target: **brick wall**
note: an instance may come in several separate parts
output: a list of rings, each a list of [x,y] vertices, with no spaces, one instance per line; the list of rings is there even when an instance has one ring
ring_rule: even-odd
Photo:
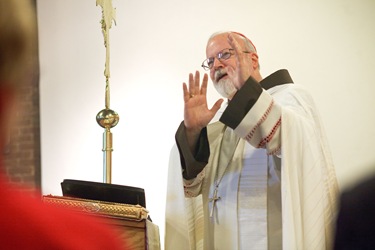
[[[11,182],[22,184],[22,187],[27,191],[34,191],[40,189],[41,185],[41,162],[40,153],[41,149],[40,144],[40,125],[39,102],[39,68],[37,67],[30,77],[32,81],[28,84],[23,86],[20,98],[20,110],[16,115],[17,123],[12,128],[10,132],[9,142],[4,153],[3,154],[5,171],[8,175]]]
[[[33,80],[27,85],[23,86],[21,93],[20,100],[21,103],[19,112],[16,115],[17,122],[10,132],[9,142],[4,153],[5,166],[5,170],[9,177],[11,182],[23,184],[23,187],[27,190],[32,191],[41,187],[41,171],[40,148],[40,131],[39,98],[39,75],[37,71],[35,74],[31,76]]]

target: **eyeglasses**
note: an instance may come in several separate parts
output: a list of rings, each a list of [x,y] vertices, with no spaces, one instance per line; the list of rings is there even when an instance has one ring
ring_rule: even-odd
[[[217,53],[216,58],[221,62],[230,58],[234,53],[234,49],[226,48]],[[201,66],[206,70],[211,70],[214,64],[215,57],[211,57],[209,58],[208,58],[203,61]],[[251,52],[245,51],[242,52],[246,53],[250,53]]]

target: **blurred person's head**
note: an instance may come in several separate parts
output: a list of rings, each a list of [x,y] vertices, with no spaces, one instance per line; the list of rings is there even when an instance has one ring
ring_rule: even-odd
[[[36,20],[35,16],[35,12],[29,0],[1,0],[0,3],[0,148],[2,151],[8,131],[9,127],[14,119],[17,103],[17,95],[20,88],[26,82],[31,80],[31,71],[34,67],[35,53]]]

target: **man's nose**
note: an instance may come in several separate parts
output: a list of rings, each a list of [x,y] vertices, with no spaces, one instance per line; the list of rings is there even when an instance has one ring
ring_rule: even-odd
[[[216,70],[216,69],[220,67],[224,67],[224,65],[221,61],[220,59],[219,61],[219,59],[215,57],[214,60],[212,69]]]

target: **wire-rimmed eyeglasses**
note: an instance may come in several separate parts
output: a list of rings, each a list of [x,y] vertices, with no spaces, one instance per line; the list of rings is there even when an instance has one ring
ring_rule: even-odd
[[[216,58],[221,62],[222,60],[226,60],[230,58],[234,53],[234,49],[229,48],[225,48],[217,53]],[[215,57],[211,57],[209,58],[208,58],[203,61],[201,66],[206,70],[210,70],[213,67],[214,63]],[[242,51],[245,53],[251,53],[248,51]]]

